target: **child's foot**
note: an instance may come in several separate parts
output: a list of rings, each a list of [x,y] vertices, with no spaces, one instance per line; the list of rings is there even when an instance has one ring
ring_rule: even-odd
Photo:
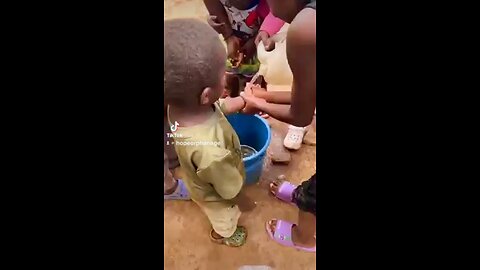
[[[305,133],[306,129],[305,127],[298,127],[290,125],[289,128],[288,132],[284,140],[284,146],[288,149],[292,150],[296,150],[300,149]]]
[[[292,198],[294,190],[298,187],[294,185],[287,181],[286,182],[286,177],[283,175],[279,175],[276,180],[275,180],[270,183],[270,192],[279,199],[288,203],[292,203],[293,198]]]
[[[239,247],[245,244],[247,236],[247,232],[246,228],[242,226],[238,226],[236,230],[233,235],[227,238],[223,237],[215,232],[213,229],[210,234],[210,239],[214,242],[218,244],[221,244],[226,245],[232,247]]]
[[[267,232],[274,241],[285,246],[292,247],[305,251],[310,252],[316,252],[316,237],[310,237],[308,238],[302,237],[298,230],[298,226],[295,225],[286,221],[273,219],[266,223],[266,228]]]
[[[173,187],[169,189],[164,191],[164,200],[190,200],[190,196],[187,189],[186,189],[185,185],[181,179],[178,179]]]

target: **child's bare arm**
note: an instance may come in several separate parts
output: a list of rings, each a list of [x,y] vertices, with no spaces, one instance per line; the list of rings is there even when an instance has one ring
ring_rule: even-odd
[[[245,108],[246,103],[242,96],[238,96],[238,97],[231,98],[233,97],[228,97],[224,99],[221,100],[222,108],[223,113],[227,115],[233,113],[238,112]]]
[[[217,31],[218,33],[223,35],[224,39],[226,39],[232,35],[233,31],[227,14],[222,4],[219,0],[203,0],[204,3],[210,15],[210,17],[208,20],[209,25]]]

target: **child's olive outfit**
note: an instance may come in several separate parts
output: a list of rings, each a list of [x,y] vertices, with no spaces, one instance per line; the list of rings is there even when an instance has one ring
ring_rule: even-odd
[[[212,105],[214,113],[208,120],[201,124],[189,127],[183,127],[181,122],[174,135],[175,147],[180,165],[185,173],[184,181],[192,199],[202,210],[207,216],[215,232],[226,238],[230,237],[236,232],[238,220],[241,213],[237,205],[231,201],[239,194],[243,186],[245,178],[245,171],[242,159],[239,138],[224,115],[224,107],[221,100]],[[169,117],[170,124],[176,120]]]

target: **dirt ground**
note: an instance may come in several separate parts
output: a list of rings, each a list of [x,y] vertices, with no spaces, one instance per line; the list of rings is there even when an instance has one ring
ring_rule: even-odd
[[[257,207],[252,212],[243,214],[240,220],[240,224],[244,225],[248,231],[247,243],[239,248],[233,248],[212,243],[209,239],[210,226],[206,217],[193,202],[173,201],[164,201],[164,269],[171,270],[236,270],[243,266],[252,265],[259,265],[268,266],[276,270],[304,270],[316,269],[316,254],[306,253],[279,245],[268,237],[265,228],[265,222],[273,218],[277,218],[295,222],[297,218],[298,211],[295,207],[282,202],[270,195],[268,189],[268,183],[280,174],[284,174],[294,185],[306,180],[316,172],[316,147],[304,145],[299,151],[291,152],[293,160],[287,165],[272,165],[266,166],[259,183],[248,187],[248,191],[257,203]],[[164,0],[165,7],[164,14],[164,19],[183,17],[192,17],[206,20],[207,13],[202,0]],[[272,119],[268,119],[272,126],[272,133],[283,138],[287,131],[288,125]],[[179,169],[175,174],[181,178],[182,173]]]

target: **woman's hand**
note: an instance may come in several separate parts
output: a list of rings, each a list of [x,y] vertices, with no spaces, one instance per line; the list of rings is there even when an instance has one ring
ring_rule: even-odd
[[[275,43],[270,37],[268,33],[264,31],[260,31],[257,36],[255,40],[255,43],[257,47],[261,40],[262,41],[266,51],[268,52],[274,50],[275,48]]]

